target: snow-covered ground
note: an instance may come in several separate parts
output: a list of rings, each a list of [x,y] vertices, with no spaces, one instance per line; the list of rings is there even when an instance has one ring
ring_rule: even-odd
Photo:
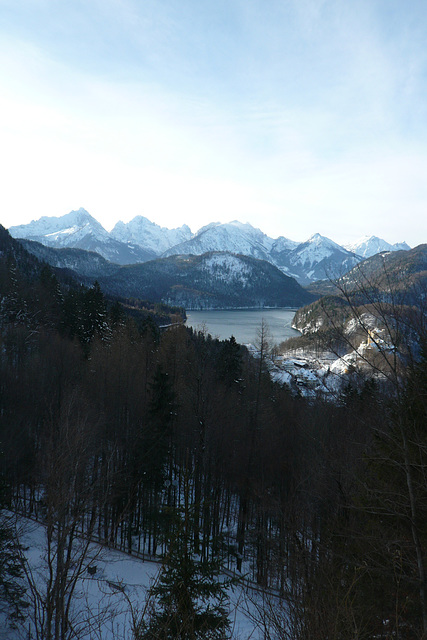
[[[119,551],[92,544],[84,564],[84,570],[77,583],[74,601],[73,621],[76,626],[76,637],[80,640],[132,640],[133,621],[142,615],[148,589],[160,570],[160,564],[133,557]],[[17,537],[22,545],[33,582],[42,592],[48,576],[45,558],[46,541],[45,529],[41,523],[19,517],[17,524]],[[263,633],[251,618],[250,611],[254,611],[254,599],[262,597],[255,591],[248,600],[243,586],[237,586],[230,590],[230,619],[232,623],[233,640],[261,640]],[[22,640],[37,636],[31,634],[32,625],[31,621],[32,607],[30,606],[28,619],[20,629],[10,629],[0,617],[0,640]],[[88,566],[96,570],[92,576],[87,570]],[[26,600],[31,600],[30,590]]]
[[[373,339],[369,336],[367,340],[360,343],[358,347],[340,356],[332,352],[312,353],[303,349],[284,353],[274,358],[269,365],[270,374],[273,380],[281,384],[286,384],[293,392],[298,393],[306,397],[314,397],[321,395],[332,400],[338,397],[344,386],[360,374],[363,378],[367,375],[371,377],[382,378],[382,373],[370,364],[380,351],[382,355],[381,362],[386,365],[385,355],[394,349],[381,336],[381,331],[377,329],[372,331]]]
[[[270,374],[273,380],[281,384],[285,384],[294,392],[302,395],[306,397],[314,397],[320,394],[329,397],[333,397],[338,393],[342,383],[342,377],[335,374],[332,369],[333,365],[336,360],[336,356],[330,353],[326,353],[321,356],[302,352],[295,355],[287,353],[277,357],[272,362],[270,366]]]
[[[364,312],[357,318],[350,318],[343,327],[343,335],[347,342],[346,352],[339,355],[332,351],[311,350],[307,347],[293,348],[288,351],[284,351],[269,362],[269,370],[274,381],[289,386],[293,392],[309,397],[320,395],[333,399],[338,397],[344,386],[350,382],[354,383],[359,375],[361,379],[371,378],[384,379],[389,371],[388,355],[396,351],[391,338],[385,327],[380,328],[378,319],[372,313]],[[322,329],[323,319],[320,315],[311,322],[306,322],[304,327],[296,326],[303,334],[316,334]],[[250,344],[250,349],[256,357],[256,352]]]

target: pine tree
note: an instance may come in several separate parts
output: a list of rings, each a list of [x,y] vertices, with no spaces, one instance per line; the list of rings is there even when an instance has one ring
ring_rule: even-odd
[[[183,510],[177,513],[176,527],[157,580],[149,592],[148,616],[144,617],[135,633],[135,640],[224,640],[230,637],[230,622],[228,618],[228,608],[229,600],[227,590],[232,581],[221,578],[222,558],[219,545],[214,545],[211,558],[204,561],[198,561],[193,552],[193,524],[188,502],[188,482],[185,491],[185,504]]]
[[[170,446],[171,430],[176,408],[174,392],[170,378],[159,364],[149,386],[151,395],[148,407],[148,417],[147,428],[143,434],[142,443],[144,448],[140,465],[157,488],[163,484],[166,460]]]
[[[232,335],[229,340],[224,340],[218,357],[217,370],[218,376],[228,388],[235,384],[239,383],[242,373],[242,364],[241,347],[236,341],[235,337]]]
[[[84,343],[90,343],[95,335],[99,336],[101,340],[105,341],[110,339],[110,329],[107,320],[108,318],[105,300],[99,284],[96,280],[94,285],[86,291],[83,304],[84,316],[84,330],[82,338]]]
[[[3,508],[4,504],[3,498],[4,490],[4,484],[0,478],[0,595],[0,617],[5,616],[13,627],[18,622],[24,620],[25,616],[25,611],[28,606],[25,596],[26,591],[23,579],[23,572],[20,551],[12,526],[10,525],[7,511]]]

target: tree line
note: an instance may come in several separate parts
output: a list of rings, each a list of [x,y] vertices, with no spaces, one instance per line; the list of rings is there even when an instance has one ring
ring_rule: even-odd
[[[122,305],[108,302],[97,284],[85,289],[60,282],[47,267],[26,266],[6,252],[0,257],[0,430],[3,506],[43,522],[46,527],[46,560],[49,578],[45,592],[33,594],[29,609],[22,606],[23,593],[10,597],[14,615],[32,615],[39,638],[72,638],[71,603],[77,581],[85,567],[85,550],[91,540],[149,558],[167,555],[182,532],[181,512],[184,504],[192,511],[185,525],[185,548],[203,563],[215,561],[218,540],[223,540],[222,566],[265,589],[266,598],[257,615],[267,638],[423,638],[427,631],[425,559],[426,525],[426,351],[398,375],[398,386],[388,390],[369,379],[347,389],[336,402],[293,396],[286,387],[273,383],[268,373],[269,343],[265,325],[260,327],[256,359],[232,338],[222,341],[178,325],[161,332],[154,324],[129,316]],[[7,572],[0,567],[3,581]]]

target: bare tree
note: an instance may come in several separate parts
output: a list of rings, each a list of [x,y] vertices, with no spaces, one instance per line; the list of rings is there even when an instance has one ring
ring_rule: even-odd
[[[36,640],[66,640],[82,636],[84,630],[92,624],[84,607],[79,607],[76,596],[76,589],[88,566],[99,551],[94,550],[91,541],[98,512],[102,504],[97,459],[95,452],[96,432],[96,422],[90,419],[90,412],[74,391],[63,401],[60,413],[51,420],[46,429],[45,440],[40,452],[41,488],[39,505],[42,525],[45,533],[41,567],[36,570],[23,561],[31,596],[33,632]]]

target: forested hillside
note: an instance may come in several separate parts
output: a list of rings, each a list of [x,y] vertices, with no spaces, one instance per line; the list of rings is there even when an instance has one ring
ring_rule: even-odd
[[[212,252],[199,256],[176,256],[148,261],[143,264],[131,264],[123,266],[110,262],[95,252],[74,248],[52,248],[33,241],[20,239],[20,243],[34,256],[56,268],[66,269],[77,278],[87,284],[96,278],[104,291],[114,296],[130,296],[134,298],[148,298],[152,301],[181,306],[189,309],[282,306],[293,307],[308,303],[316,297],[305,290],[294,280],[266,261],[227,252]]]
[[[184,517],[186,550],[204,566],[218,560],[218,540],[223,542],[222,566],[265,590],[265,604],[256,614],[268,638],[318,639],[333,638],[421,638],[427,631],[427,597],[425,586],[427,491],[425,477],[427,467],[426,398],[427,363],[424,357],[399,372],[395,385],[381,388],[370,378],[332,402],[307,401],[272,382],[266,367],[269,351],[266,328],[260,327],[257,359],[231,339],[222,342],[178,324],[161,332],[155,323],[128,314],[125,306],[106,301],[100,287],[80,288],[61,280],[2,232],[0,267],[0,430],[3,506],[46,524],[46,561],[52,574],[43,597],[33,606],[34,595],[18,568],[11,580],[27,589],[18,595],[1,587],[0,594],[12,613],[23,618],[33,638],[73,638],[71,619],[74,571],[85,570],[85,548],[77,541],[93,539],[131,553],[170,557]],[[0,588],[8,576],[4,563],[0,564]],[[179,637],[214,638],[207,631],[197,636],[182,632]],[[426,333],[418,332],[419,345],[425,349]],[[0,536],[0,558],[7,552]],[[221,624],[221,637],[227,637],[226,625]]]
[[[128,265],[120,268],[116,273],[99,279],[106,291],[116,294],[123,291],[130,296],[142,296],[193,309],[278,306],[289,307],[299,306],[313,300],[314,296],[308,293],[292,278],[286,275],[269,262],[242,255],[237,255],[226,252],[212,252],[201,255],[173,256],[136,265]]]

